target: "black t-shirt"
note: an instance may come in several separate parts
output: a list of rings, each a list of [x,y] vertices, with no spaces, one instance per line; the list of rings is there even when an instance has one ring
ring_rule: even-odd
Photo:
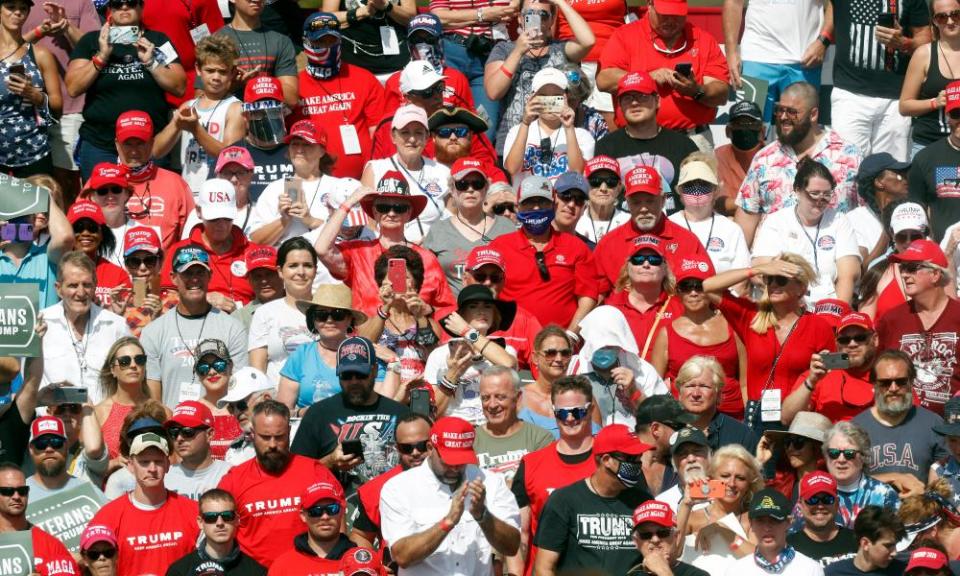
[[[710,576],[708,572],[693,566],[684,562],[679,561],[671,567],[672,576]],[[641,567],[642,562],[638,562],[627,574],[627,576],[647,576],[652,574]]]
[[[515,497],[519,508],[530,506],[530,502],[525,485],[525,464],[522,458],[511,483],[511,491]],[[572,465],[581,463],[588,459],[593,457],[592,449],[582,453],[571,455],[561,453],[557,453],[560,460],[566,464]]]
[[[675,191],[679,174],[680,162],[691,153],[698,151],[696,144],[685,134],[662,128],[656,136],[649,139],[637,139],[629,136],[624,127],[605,136],[595,143],[595,155],[606,155],[617,159],[624,166],[646,165],[656,167],[663,179],[669,182],[670,190],[665,197],[665,209],[669,215],[683,208]]]
[[[936,241],[940,242],[947,228],[954,223],[960,220],[960,166],[960,151],[955,150],[949,143],[947,138],[942,138],[924,148],[913,159],[908,177],[909,183],[909,199],[930,207],[932,233]]]
[[[29,440],[29,424],[24,423],[14,397],[10,405],[0,417],[0,462],[10,462],[22,466],[23,459]]]
[[[266,576],[267,569],[242,552],[231,562],[226,564],[203,557],[197,551],[193,551],[172,564],[166,572],[166,576],[204,576],[218,574],[223,574],[227,576]]]
[[[388,16],[382,15],[374,18],[366,18],[347,28],[341,30],[342,38],[342,60],[364,68],[376,75],[391,73],[402,69],[410,60],[409,47],[406,39],[407,33],[406,27],[396,22]],[[381,27],[390,27],[396,36],[399,53],[395,55],[384,56],[381,35]],[[357,8],[361,3],[357,0],[341,0],[338,10],[345,11]]]
[[[157,132],[168,123],[169,108],[164,91],[140,61],[135,48],[129,45],[114,45],[107,64],[86,92],[83,113],[84,122],[79,131],[81,137],[102,150],[115,150],[115,123],[120,114],[129,110],[141,110],[149,115]],[[83,35],[71,54],[71,59],[91,59],[99,50],[99,29]],[[168,37],[161,32],[146,30],[142,34],[159,49],[170,43]],[[174,50],[171,43],[167,50]]]
[[[624,574],[639,561],[639,554],[632,540],[632,513],[639,504],[652,498],[646,490],[638,488],[623,491],[615,498],[604,498],[593,493],[588,487],[586,481],[579,481],[555,491],[550,495],[541,514],[535,539],[536,547],[560,553],[555,572],[560,573],[598,570],[613,575]]]
[[[249,151],[255,165],[254,172],[249,189],[250,203],[255,204],[266,187],[274,181],[286,177],[294,177],[294,168],[287,154],[287,146],[282,144],[272,150],[262,149],[250,144],[245,138],[230,145],[244,148]],[[217,157],[208,155],[207,162],[210,169],[210,174],[214,172]]]
[[[930,24],[927,3],[923,0],[899,0],[895,2],[884,2],[873,0],[839,0],[834,2],[834,25],[836,48],[836,57],[834,65],[834,86],[860,95],[898,100],[910,54],[896,50],[888,55],[883,45],[875,40],[877,18],[881,12],[890,12],[890,5],[894,3],[894,11],[904,32],[909,36],[911,27],[924,27]]]
[[[708,426],[707,437],[713,451],[717,450],[723,446],[735,444],[743,446],[751,453],[755,453],[758,440],[756,433],[749,427],[734,418],[718,412]]]
[[[866,575],[873,576],[900,576],[905,572],[906,566],[904,562],[897,560],[893,560],[889,566],[884,569],[880,569],[867,572],[862,571],[855,566],[852,558],[829,564],[824,570],[825,576],[862,576]]]
[[[813,540],[803,531],[788,535],[787,542],[799,552],[819,562],[823,568],[841,560],[853,557],[858,549],[857,540],[852,530],[840,526],[839,532],[830,542],[818,542]]]

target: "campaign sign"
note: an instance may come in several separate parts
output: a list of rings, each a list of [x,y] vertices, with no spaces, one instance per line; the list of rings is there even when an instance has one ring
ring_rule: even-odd
[[[7,576],[26,576],[33,573],[33,560],[32,535],[30,530],[0,533],[0,574]]]
[[[0,220],[6,221],[19,216],[47,212],[50,195],[47,188],[33,184],[29,181],[20,179],[4,174],[0,174]]]
[[[30,501],[27,508],[26,519],[34,525],[42,529],[63,543],[71,553],[79,552],[80,538],[88,523],[106,502],[105,497],[88,481],[79,486],[36,501]]]
[[[744,100],[753,102],[759,107],[761,111],[764,110],[768,89],[768,82],[765,80],[748,76],[741,76],[742,84],[742,88],[736,91],[736,101]]]
[[[40,340],[34,331],[39,311],[39,288],[37,284],[30,283],[20,284],[0,284],[0,356],[29,357],[36,357],[40,355]]]

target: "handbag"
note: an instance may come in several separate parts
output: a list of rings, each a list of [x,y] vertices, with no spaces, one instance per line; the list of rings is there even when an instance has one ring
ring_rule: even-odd
[[[766,423],[762,421],[761,408],[761,401],[758,399],[752,399],[747,402],[744,412],[744,424],[753,430],[759,435],[762,435],[765,430],[779,427],[776,422]],[[767,380],[761,390],[761,398],[766,390],[770,387],[774,380],[775,372],[783,353],[803,314],[803,312],[794,322],[790,329],[773,361]]]

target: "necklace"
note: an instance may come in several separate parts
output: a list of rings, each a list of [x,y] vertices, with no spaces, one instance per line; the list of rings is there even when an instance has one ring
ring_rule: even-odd
[[[593,242],[599,242],[600,238],[608,233],[611,227],[614,220],[614,216],[616,215],[616,209],[615,207],[610,219],[607,222],[607,226],[602,235],[598,235],[595,223],[595,220],[592,214],[592,209],[588,207],[587,212],[593,234]]]
[[[483,221],[483,227],[482,231],[478,230],[473,226],[467,222],[463,219],[458,211],[456,215],[461,224],[462,224],[475,233],[480,234],[480,241],[485,243],[489,243],[491,239],[486,236],[487,226],[487,218],[484,214]]]
[[[937,45],[942,58],[948,69],[950,76],[950,80],[956,79],[955,75],[943,49],[943,42],[938,40]]]
[[[186,339],[184,339],[179,323],[179,319],[182,315],[177,308],[175,316],[175,326],[181,342],[187,350],[190,355],[196,364],[197,358],[192,347],[188,344]],[[205,323],[210,314],[210,309],[204,315],[196,340],[197,345],[202,341],[202,335]],[[195,371],[193,377],[196,378]]]
[[[2,58],[0,58],[0,62],[6,62],[9,58],[13,56],[22,48],[23,44],[22,40],[16,47],[15,49]]]
[[[819,238],[820,228],[822,221],[822,216],[818,220],[814,237],[810,236],[806,229],[807,227],[800,219],[797,205],[795,205],[794,210],[795,216],[800,227],[804,235],[810,243],[813,251],[814,267],[818,276],[820,275],[818,260],[818,250],[817,246]]]
[[[705,249],[709,251],[709,247],[708,246],[711,238],[715,220],[715,213],[711,214],[710,226],[707,237],[706,236],[706,241],[700,240]],[[686,211],[682,211],[685,224],[689,231],[695,235],[697,235],[693,231],[687,218]]]
[[[67,326],[67,330],[71,340],[72,346],[80,368],[81,376],[81,382],[85,381],[85,373],[87,368],[86,355],[86,351],[89,341],[89,337],[90,324],[92,324],[92,309],[89,317],[86,322],[84,328],[84,333],[80,340],[74,337],[74,326],[67,316],[66,311],[65,304],[63,304],[64,316]]]

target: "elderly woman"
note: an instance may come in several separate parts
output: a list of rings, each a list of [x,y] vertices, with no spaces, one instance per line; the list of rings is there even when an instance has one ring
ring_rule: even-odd
[[[483,206],[484,212],[493,216],[503,216],[507,218],[516,225],[518,208],[516,198],[516,193],[508,183],[504,182],[495,182],[489,185],[488,191]]]
[[[235,440],[243,435],[243,431],[236,417],[225,407],[219,407],[219,401],[226,396],[233,371],[233,365],[227,345],[223,341],[215,339],[206,339],[197,345],[194,355],[196,359],[193,371],[203,387],[204,392],[199,401],[210,409],[214,417],[210,445],[210,453],[213,458],[223,460],[228,449]]]
[[[767,431],[761,438],[756,450],[756,456],[762,467],[774,459],[774,474],[766,480],[767,485],[783,493],[790,501],[795,502],[798,498],[800,481],[806,473],[826,469],[821,448],[826,433],[832,425],[828,418],[818,413],[801,411],[795,417],[787,431]]]
[[[597,155],[586,162],[584,173],[590,187],[586,209],[576,226],[576,232],[594,242],[599,242],[602,237],[614,229],[630,220],[630,213],[620,209],[618,205],[623,189],[620,173],[620,166],[617,160],[605,155]]]
[[[837,522],[848,528],[852,529],[859,510],[868,505],[874,505],[892,509],[899,509],[900,501],[897,491],[892,487],[869,476],[866,471],[869,470],[872,458],[871,443],[868,433],[859,426],[849,421],[842,421],[835,424],[826,434],[823,444],[823,453],[826,459],[828,472],[838,481],[838,493],[840,504]]]
[[[112,462],[111,468],[119,467],[120,430],[125,417],[137,406],[141,404],[149,398],[146,382],[146,354],[139,340],[133,337],[125,337],[117,340],[108,350],[106,360],[100,374],[100,394],[104,399],[93,408]]]
[[[80,548],[80,566],[82,576],[116,576],[118,559],[118,541],[112,530],[105,526],[88,524],[84,530],[80,540],[82,544]]]

